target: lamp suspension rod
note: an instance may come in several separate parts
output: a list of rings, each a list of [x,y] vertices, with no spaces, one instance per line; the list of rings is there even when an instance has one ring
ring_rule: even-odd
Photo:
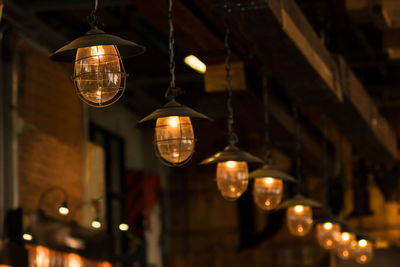
[[[321,144],[322,150],[323,170],[324,190],[325,204],[326,208],[329,213],[331,212],[329,202],[329,181],[328,172],[327,151],[327,133],[326,120],[326,116],[325,114],[321,114],[321,121],[322,139]]]
[[[175,41],[174,36],[173,15],[173,0],[168,0],[168,14],[169,36],[169,61],[170,79],[170,83],[168,88],[165,94],[165,98],[169,99],[167,100],[171,100],[175,99],[175,97],[179,95],[180,91],[180,90],[176,88],[176,84],[175,69],[176,66],[174,58],[175,56],[174,47]]]
[[[98,4],[98,0],[91,0],[92,4],[92,10],[89,16],[88,15],[88,19],[89,25],[93,28],[97,28],[97,27],[99,24],[99,19],[97,15]]]
[[[227,127],[228,131],[229,145],[233,146],[234,145],[238,142],[238,138],[233,128],[234,120],[233,113],[232,100],[233,96],[231,82],[231,50],[229,41],[230,33],[230,29],[227,23],[225,23],[226,30],[224,42],[226,50],[225,68],[226,70],[226,87],[228,95],[227,98],[227,106],[228,114]]]
[[[296,171],[297,183],[297,187],[298,193],[301,193],[302,185],[301,164],[301,158],[300,154],[301,146],[301,137],[302,133],[301,132],[301,128],[299,120],[299,116],[298,107],[296,103],[293,106],[294,126],[294,134],[295,154]]]
[[[267,75],[268,74],[264,74],[263,79],[263,93],[264,91],[263,98],[264,118],[265,138],[265,144],[266,148],[265,161],[268,165],[270,163],[271,159],[270,141],[269,128],[269,103],[268,105],[269,97],[268,87],[269,85],[269,79]]]

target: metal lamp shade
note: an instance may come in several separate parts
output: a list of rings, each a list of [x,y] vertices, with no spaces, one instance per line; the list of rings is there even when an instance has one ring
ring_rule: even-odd
[[[273,167],[272,165],[266,164],[261,168],[257,169],[250,173],[249,174],[249,178],[256,178],[269,177],[282,180],[287,182],[291,182],[295,183],[296,179],[290,175]]]
[[[295,206],[300,205],[304,206],[308,206],[312,208],[321,208],[323,205],[320,203],[311,199],[307,198],[300,194],[298,194],[292,198],[289,199],[284,201],[279,207],[279,209],[284,209]]]
[[[93,28],[84,35],[76,39],[64,46],[59,49],[50,56],[51,59],[55,61],[66,62],[73,62],[75,61],[77,49],[87,47],[103,45],[112,45],[116,46],[122,59],[123,58],[133,57],[139,55],[145,52],[146,48],[133,42],[124,39],[114,35],[108,34],[101,30],[97,28]]]
[[[205,115],[194,110],[186,106],[182,105],[174,100],[171,100],[171,101],[164,105],[163,107],[156,110],[146,117],[139,121],[139,124],[146,122],[155,120],[159,118],[175,116],[182,117],[186,117],[211,120],[210,118]]]
[[[221,162],[234,161],[240,162],[255,163],[262,163],[261,159],[247,152],[241,150],[235,146],[228,146],[221,152],[219,152],[203,160],[200,164],[213,164]]]

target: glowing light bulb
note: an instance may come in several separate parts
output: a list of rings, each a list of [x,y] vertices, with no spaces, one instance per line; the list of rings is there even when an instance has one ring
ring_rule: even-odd
[[[339,224],[337,224],[329,222],[325,222],[325,223],[316,225],[316,229],[317,239],[320,246],[328,250],[334,249],[337,245],[340,240],[341,234],[340,232],[341,228]]]
[[[247,188],[248,182],[248,167],[246,162],[226,161],[228,162],[219,162],[217,166],[217,182],[218,188],[225,199],[230,200],[235,200],[239,198]]]
[[[271,177],[265,177],[261,178],[256,178],[254,182],[253,191],[253,199],[256,205],[260,208],[268,211],[276,208],[280,203],[282,199],[283,191],[283,182],[279,179],[275,179]]]
[[[91,105],[98,106],[106,105],[119,98],[115,99],[120,91],[125,90],[121,87],[122,79],[124,78],[122,62],[116,47],[113,45],[101,45],[97,46],[87,47],[77,49],[74,71],[75,75],[74,79],[76,88],[79,95],[84,101]]]
[[[121,223],[119,226],[119,229],[122,231],[128,231],[129,229],[129,225],[125,223]]]
[[[204,74],[206,71],[206,65],[199,59],[195,56],[194,55],[190,55],[184,58],[185,65],[186,64],[198,72],[202,74]]]
[[[91,226],[96,229],[97,229],[101,228],[102,224],[101,223],[98,219],[96,219],[91,222]]]
[[[287,220],[288,230],[289,228],[290,233],[296,236],[305,236],[311,230],[313,222],[312,215],[312,211],[311,207],[307,206],[300,205],[296,205],[296,206],[288,207],[286,216]]]
[[[337,244],[337,255],[342,259],[346,260],[351,258],[354,256],[355,250],[357,246],[357,242],[356,239],[355,234],[347,232],[342,232],[340,236],[340,240]]]
[[[24,240],[29,241],[33,240],[33,236],[29,233],[24,233],[22,237],[23,237]]]
[[[357,263],[364,264],[368,263],[373,259],[374,253],[374,248],[372,242],[365,239],[361,239],[360,241],[359,239],[357,246],[355,250],[354,256]]]
[[[66,206],[63,206],[59,207],[59,213],[63,215],[68,215],[69,214],[69,210]]]
[[[171,116],[167,117],[158,118],[156,122],[155,137],[156,150],[158,155],[168,164],[174,165],[178,165],[188,160],[192,155],[194,151],[194,147],[195,143],[193,129],[190,118],[186,117]]]

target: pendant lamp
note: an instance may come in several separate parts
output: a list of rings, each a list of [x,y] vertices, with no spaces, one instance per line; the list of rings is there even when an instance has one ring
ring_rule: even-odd
[[[316,225],[316,234],[319,245],[323,248],[327,250],[332,250],[336,248],[340,240],[341,236],[341,224],[344,223],[333,215],[329,206],[329,197],[328,192],[329,182],[327,160],[327,141],[326,137],[327,133],[326,128],[326,117],[324,113],[321,118],[322,146],[323,167],[324,171],[323,176],[324,180],[325,192],[325,215],[317,220]]]
[[[319,208],[323,206],[320,203],[311,199],[304,197],[300,192],[300,186],[302,182],[300,172],[301,165],[300,150],[301,141],[300,138],[301,135],[300,130],[300,124],[298,121],[298,111],[297,106],[294,106],[294,116],[295,142],[296,166],[296,170],[298,182],[298,193],[292,198],[285,201],[280,205],[280,209],[287,209],[286,215],[287,225],[289,230],[292,235],[301,237],[307,235],[312,228],[313,222],[312,208]]]
[[[284,172],[275,168],[273,165],[270,153],[269,124],[268,107],[268,79],[265,74],[263,81],[264,97],[264,119],[265,135],[266,153],[263,167],[257,169],[249,174],[249,179],[254,178],[253,191],[253,199],[255,204],[262,210],[269,211],[278,207],[281,202],[283,193],[283,182],[296,182],[296,179]]]
[[[237,200],[247,189],[249,176],[248,171],[248,163],[262,163],[262,160],[255,156],[254,156],[247,152],[240,150],[236,145],[238,142],[238,138],[233,129],[234,120],[233,117],[232,94],[230,64],[231,50],[230,51],[229,41],[230,29],[226,27],[225,43],[226,49],[226,79],[228,95],[227,101],[228,117],[228,145],[224,150],[213,155],[203,160],[200,164],[217,164],[217,185],[223,197],[228,200]]]
[[[74,72],[73,79],[76,91],[81,100],[90,105],[96,107],[104,107],[112,104],[119,100],[125,90],[126,84],[126,73],[123,65],[122,58],[133,57],[144,53],[146,49],[142,46],[135,43],[107,33],[98,28],[99,24],[97,13],[98,0],[93,0],[93,9],[89,17],[89,23],[91,28],[85,35],[78,38],[54,52],[50,57],[53,61],[68,62],[74,63]]]
[[[205,119],[209,119],[207,116],[196,111],[177,102],[175,99],[182,91],[175,86],[174,37],[172,15],[172,0],[169,0],[168,18],[169,26],[169,44],[170,64],[169,66],[171,79],[169,87],[166,92],[165,97],[169,102],[149,115],[142,119],[139,123],[142,123],[156,120],[154,143],[154,148],[157,155],[163,164],[173,167],[181,166],[187,163],[191,158],[194,152],[195,142],[195,138],[191,120],[191,118]]]

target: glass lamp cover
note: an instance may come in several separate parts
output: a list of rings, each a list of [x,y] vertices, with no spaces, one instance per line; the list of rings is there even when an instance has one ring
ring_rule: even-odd
[[[190,117],[185,117],[171,116],[169,117],[164,117],[158,118],[156,122],[155,137],[155,141],[156,149],[160,157],[168,163],[174,164],[178,164],[184,162],[189,159],[192,155],[194,151],[194,147],[195,143],[193,129],[191,122]]]
[[[248,185],[248,166],[246,162],[230,161],[220,162],[217,165],[217,184],[220,191],[223,197],[228,200],[235,200],[239,198],[246,190]]]
[[[270,177],[263,177],[261,178],[255,178],[253,190],[253,198],[256,205],[260,208],[268,211],[276,208],[280,203],[282,199],[283,191],[283,180],[277,179]]]
[[[324,222],[326,223],[320,223],[316,225],[317,235],[317,239],[320,246],[328,250],[334,249],[337,245],[340,240],[341,234],[341,229],[340,224],[333,223],[329,222]]]
[[[356,246],[357,248],[357,243],[355,234],[347,232],[342,232],[341,235],[340,240],[338,243],[337,248],[337,252],[338,256],[342,259],[347,260],[353,257],[354,257]]]
[[[358,241],[357,246],[354,253],[355,259],[357,263],[364,264],[369,263],[372,259],[374,255],[374,250],[373,245],[371,241],[364,239],[362,239]]]
[[[311,207],[307,206],[300,205],[296,205],[296,206],[289,207],[287,210],[287,223],[290,233],[296,236],[305,236],[311,230],[313,222],[312,215],[312,211]]]
[[[74,68],[75,78],[75,84],[77,91],[81,97],[89,103],[100,105],[103,103],[110,101],[117,95],[120,90],[124,90],[121,87],[122,74],[121,70],[123,67],[117,49],[114,45],[98,45],[100,46],[95,46],[80,48],[77,49],[76,58]]]

